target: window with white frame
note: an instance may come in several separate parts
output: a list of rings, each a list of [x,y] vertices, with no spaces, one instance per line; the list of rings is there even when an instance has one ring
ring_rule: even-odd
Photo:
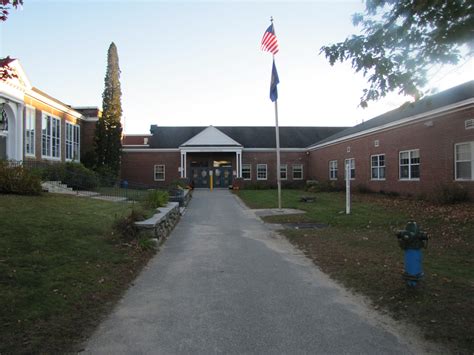
[[[385,180],[385,154],[379,154],[377,155],[372,155],[371,158],[371,179],[374,180]]]
[[[419,149],[414,149],[416,150],[402,151],[399,154],[400,179],[401,180],[418,180],[420,177],[420,156]]]
[[[251,180],[251,164],[243,164],[242,167],[242,178],[245,180]]]
[[[474,180],[474,141],[470,142],[455,144],[455,180]]]
[[[329,162],[329,176],[330,180],[337,180],[338,168],[338,164],[337,160],[333,160]]]
[[[66,122],[66,137],[65,141],[66,147],[66,159],[71,160],[80,161],[80,126]]]
[[[42,120],[42,156],[46,158],[52,158],[59,159],[61,156],[61,146],[60,144],[61,138],[60,119],[43,113]]]
[[[25,138],[24,136],[25,144],[25,156],[35,156],[35,109],[31,107],[26,107],[25,112]]]
[[[287,164],[281,164],[280,167],[280,179],[283,180],[287,180],[288,176],[287,178],[288,173],[287,175],[288,168]]]
[[[267,180],[267,164],[257,164],[257,180]]]
[[[347,169],[348,167],[350,174],[350,180],[356,179],[355,178],[355,160],[354,158],[350,158],[345,160],[345,169]],[[346,178],[346,174],[344,178],[345,180]]]
[[[165,179],[165,165],[161,164],[159,165],[154,165],[154,180],[157,181],[164,181]]]
[[[301,164],[295,164],[297,165],[293,165],[292,169],[293,175],[293,180],[302,180],[303,178],[303,165]]]

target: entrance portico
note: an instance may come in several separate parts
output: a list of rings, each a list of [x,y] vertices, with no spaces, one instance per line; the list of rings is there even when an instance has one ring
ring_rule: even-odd
[[[180,177],[187,179],[198,187],[209,187],[210,181],[209,176],[213,175],[213,183],[214,187],[226,187],[232,183],[232,177],[241,178],[242,174],[242,152],[243,146],[214,127],[210,126],[195,136],[184,143],[179,147],[181,159],[180,170]]]

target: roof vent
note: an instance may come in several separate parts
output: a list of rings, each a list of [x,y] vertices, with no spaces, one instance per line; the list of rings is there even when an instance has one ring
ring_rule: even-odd
[[[474,119],[469,119],[465,121],[465,129],[474,129]]]
[[[379,140],[377,139],[378,140],[374,140],[374,147],[379,147]]]

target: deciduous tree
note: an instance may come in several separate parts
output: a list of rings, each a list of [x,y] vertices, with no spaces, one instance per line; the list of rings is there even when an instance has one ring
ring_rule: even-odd
[[[17,8],[23,4],[23,0],[0,0],[0,21],[6,21],[8,17],[11,8]],[[0,80],[5,80],[13,78],[17,76],[9,65],[14,59],[13,59],[8,56],[5,58],[0,58]]]
[[[332,65],[338,61],[350,61],[354,71],[362,73],[368,82],[368,88],[364,89],[360,102],[361,107],[366,107],[369,101],[376,100],[393,91],[419,98],[422,94],[421,90],[427,83],[429,69],[436,65],[451,64],[458,64],[463,56],[472,56],[474,52],[474,2],[467,0],[366,0],[364,13],[353,14],[353,25],[362,27],[362,34],[349,36],[345,41],[325,46],[320,49]]]

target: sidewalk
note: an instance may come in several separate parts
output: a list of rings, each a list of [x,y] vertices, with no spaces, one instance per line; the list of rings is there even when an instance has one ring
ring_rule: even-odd
[[[305,257],[258,219],[254,211],[244,208],[228,190],[196,190],[187,212],[160,252],[141,274],[111,315],[102,324],[84,347],[86,353],[185,354],[233,353],[268,354],[296,354],[300,353],[323,354],[405,354],[425,352],[418,341],[401,336],[392,321],[371,311],[361,302],[333,283]]]

